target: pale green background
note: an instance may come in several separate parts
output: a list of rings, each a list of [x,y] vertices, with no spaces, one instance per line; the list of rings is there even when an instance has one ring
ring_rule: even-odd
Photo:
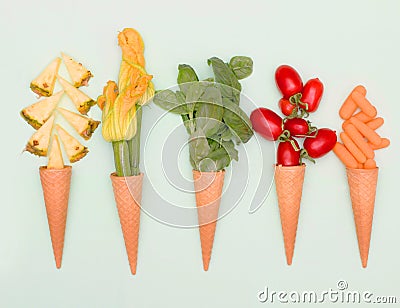
[[[65,2],[45,1],[2,1],[0,7],[2,120],[2,175],[0,217],[0,307],[261,307],[256,293],[267,286],[275,290],[323,290],[336,287],[338,279],[346,279],[351,290],[368,290],[378,295],[400,295],[398,173],[399,103],[400,1],[208,1],[72,1]],[[89,143],[90,155],[75,165],[72,185],[62,270],[55,269],[37,167],[44,162],[20,151],[33,131],[17,114],[21,108],[36,101],[29,89],[29,81],[60,51],[65,51],[89,66],[95,75],[87,92],[95,98],[107,80],[116,78],[121,53],[116,43],[116,34],[125,27],[136,27],[144,37],[148,71],[155,75],[154,83],[159,90],[174,84],[177,64],[184,62],[203,68],[202,74],[207,74],[205,59],[216,54],[225,59],[237,54],[248,55],[254,59],[254,74],[242,83],[245,93],[260,105],[275,108],[279,97],[274,82],[274,70],[279,64],[288,63],[299,69],[304,79],[318,76],[325,84],[325,94],[317,114],[313,116],[315,124],[340,129],[341,121],[337,114],[340,104],[352,88],[360,82],[368,88],[368,95],[386,121],[380,133],[393,141],[390,148],[376,154],[380,172],[368,269],[361,269],[344,168],[332,153],[315,166],[308,164],[293,267],[286,266],[275,191],[270,195],[259,211],[250,215],[248,209],[253,193],[250,188],[236,209],[218,223],[210,270],[206,274],[202,269],[198,230],[168,227],[142,214],[138,268],[136,277],[130,274],[108,174],[113,170],[111,149],[98,132]],[[153,200],[147,179],[144,183],[143,201],[150,204]],[[154,106],[144,114],[144,121],[159,109]],[[262,164],[258,159],[249,163],[255,169]],[[248,149],[256,149],[255,139],[248,144]],[[101,114],[95,109],[90,115],[98,118]],[[169,121],[181,121],[178,117],[171,116]],[[180,163],[188,170],[187,160]]]

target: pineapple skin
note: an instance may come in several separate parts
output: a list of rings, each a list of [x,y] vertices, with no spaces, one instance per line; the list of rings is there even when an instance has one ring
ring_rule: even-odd
[[[69,158],[69,161],[72,163],[79,161],[81,159],[86,156],[89,151],[87,147],[84,147],[81,152],[80,152]]]
[[[74,85],[77,89],[78,88],[82,86],[88,86],[89,81],[93,76],[91,72],[90,71],[86,71],[88,72],[83,76],[82,75],[82,79],[79,81],[74,83]]]
[[[31,90],[36,94],[40,96],[49,97],[53,94],[52,93],[51,89],[47,90],[43,88],[36,84],[32,83],[30,85]]]
[[[88,125],[87,129],[83,131],[80,135],[82,137],[86,140],[89,140],[94,132],[97,128],[101,122],[99,121],[94,120],[90,120],[88,123]]]
[[[95,101],[91,99],[92,100],[87,101],[83,103],[78,107],[78,111],[82,114],[87,115],[87,114],[91,107],[95,105],[96,103]]]
[[[27,151],[37,156],[47,156],[47,149],[40,149],[36,148],[36,146],[28,142],[25,148],[25,151]]]
[[[23,109],[20,113],[21,117],[30,125],[36,130],[40,128],[44,123],[41,123],[34,119],[29,117],[24,111]]]

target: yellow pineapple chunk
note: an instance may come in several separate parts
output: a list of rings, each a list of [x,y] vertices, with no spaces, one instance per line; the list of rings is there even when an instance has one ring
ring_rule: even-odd
[[[84,93],[78,89],[74,87],[74,86],[64,79],[62,77],[58,76],[59,81],[63,87],[66,93],[70,98],[78,110],[81,114],[87,114],[87,113],[90,109],[96,102]]]
[[[48,163],[47,168],[50,169],[62,169],[64,168],[64,164],[61,150],[59,141],[57,135],[54,135],[53,138],[51,148],[48,157]]]
[[[61,113],[66,120],[71,124],[80,136],[81,136],[86,140],[90,139],[90,138],[100,123],[100,122],[85,116],[83,116],[74,112],[72,112],[66,109],[58,107],[60,108],[56,109]]]
[[[61,52],[64,63],[72,80],[74,87],[76,87],[87,86],[90,78],[93,77],[92,73],[81,64],[69,56]]]
[[[39,76],[38,76],[31,82],[30,87],[32,91],[40,96],[44,96],[48,97],[52,95],[54,88],[57,75],[61,60],[58,56],[57,58],[52,61],[42,72]]]
[[[20,114],[33,128],[38,129],[49,119],[57,105],[59,101],[64,93],[64,91],[60,91],[53,95],[29,106],[23,109]]]
[[[65,150],[70,162],[73,163],[78,161],[82,158],[88,153],[88,149],[85,147],[77,140],[66,131],[61,126],[57,124],[56,129],[64,146]]]
[[[32,136],[29,140],[26,146],[25,150],[35,155],[40,156],[46,156],[47,154],[50,141],[51,133],[53,127],[54,121],[54,115],[53,115],[39,128]]]

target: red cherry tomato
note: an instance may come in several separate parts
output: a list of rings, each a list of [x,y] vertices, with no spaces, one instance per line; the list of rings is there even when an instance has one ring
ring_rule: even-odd
[[[250,116],[250,119],[252,123],[253,129],[267,140],[273,141],[277,140],[280,135],[281,135],[283,131],[282,124],[282,118],[273,111],[269,109],[265,108],[258,108],[253,111]]]
[[[293,111],[295,107],[295,105],[291,104],[289,100],[284,98],[281,98],[279,101],[279,107],[282,112],[285,116],[289,116]]]
[[[303,144],[304,149],[307,151],[309,156],[313,158],[318,158],[323,156],[333,149],[337,141],[336,132],[330,129],[326,128],[322,128],[315,133],[311,134],[311,136],[306,138]]]
[[[302,105],[299,106],[309,112],[313,112],[316,111],[319,105],[321,98],[323,94],[323,90],[324,88],[322,82],[317,78],[313,79],[310,79],[304,86],[302,93],[301,102],[302,102],[307,105],[307,109]]]
[[[307,121],[301,118],[293,118],[291,119],[287,119],[284,124],[284,128],[285,130],[289,130],[291,136],[297,137],[307,135],[309,132],[309,125]]]
[[[277,163],[278,165],[287,166],[296,166],[300,165],[300,149],[298,144],[296,140],[292,139],[287,140],[289,141],[281,142],[279,143],[277,151]],[[294,147],[292,143],[294,143],[297,149],[297,151]]]
[[[303,88],[303,84],[301,78],[295,69],[287,65],[280,65],[276,70],[275,74],[275,78],[277,86],[283,95],[284,98],[289,99],[293,95],[301,92]]]

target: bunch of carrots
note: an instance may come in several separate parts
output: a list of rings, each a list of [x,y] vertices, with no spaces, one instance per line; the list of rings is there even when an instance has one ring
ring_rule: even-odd
[[[357,85],[346,99],[340,109],[339,114],[344,121],[342,125],[343,132],[340,133],[340,138],[343,143],[337,142],[333,150],[336,155],[343,163],[347,168],[362,169],[372,169],[376,168],[375,155],[374,150],[385,148],[390,145],[390,140],[382,137],[375,131],[385,123],[383,117],[377,117],[377,110],[366,97],[367,90],[361,85]],[[357,114],[357,110],[360,110]]]

